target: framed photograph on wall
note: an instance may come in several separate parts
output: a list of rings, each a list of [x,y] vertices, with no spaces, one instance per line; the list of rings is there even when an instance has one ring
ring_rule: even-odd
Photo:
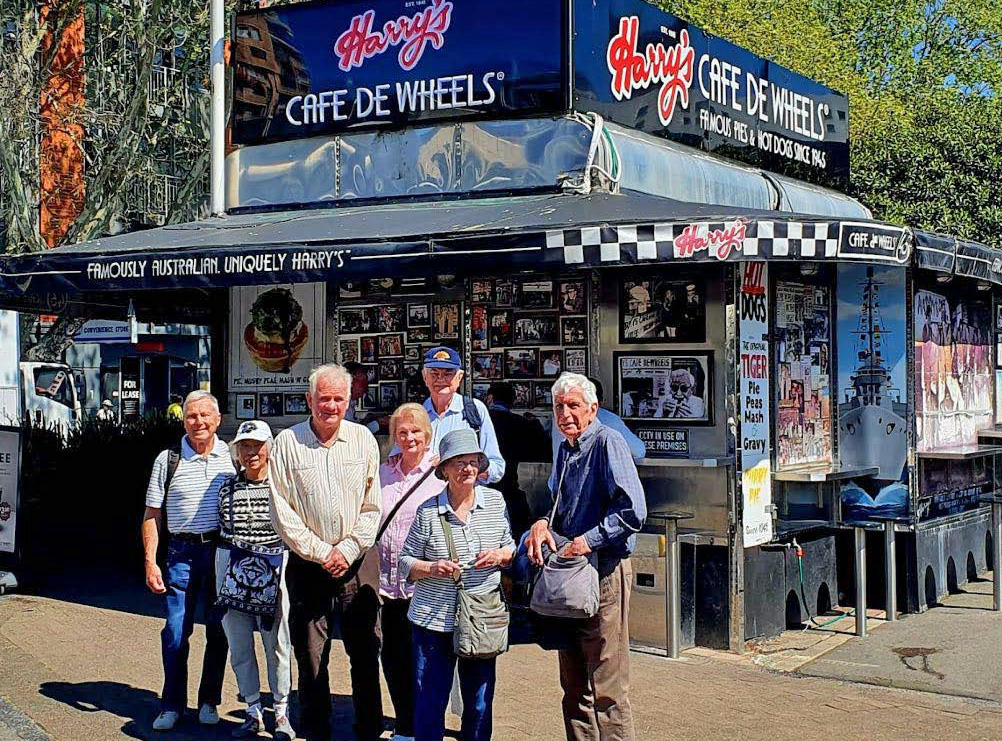
[[[458,303],[451,302],[449,303],[436,303],[433,307],[433,329],[435,339],[455,339],[459,337],[460,314],[460,307]]]
[[[404,307],[400,305],[382,305],[377,307],[377,331],[382,332],[399,332],[404,330]]]
[[[471,289],[470,300],[474,303],[491,303],[494,299],[494,284],[493,280],[486,279],[482,280],[473,280],[471,283]]]
[[[403,362],[402,358],[384,358],[380,357],[378,365],[380,382],[389,382],[402,380],[403,376]]]
[[[488,331],[489,344],[491,348],[500,348],[512,345],[514,342],[513,315],[511,310],[498,310],[489,312]]]
[[[309,409],[307,403],[306,394],[301,392],[294,393],[284,393],[284,414],[288,416],[297,415],[305,415],[309,413]]]
[[[490,387],[490,383],[482,382],[476,382],[472,384],[472,391],[474,398],[484,402],[489,392]]]
[[[359,408],[363,410],[374,410],[379,409],[379,384],[371,383],[360,401],[361,403]]]
[[[473,350],[485,350],[489,349],[487,307],[482,305],[472,306],[471,315],[471,346]]]
[[[560,348],[540,348],[540,376],[548,378],[556,378],[559,374],[565,370],[564,363],[564,351]]]
[[[371,385],[379,382],[379,373],[377,365],[366,365],[362,367],[366,372],[367,378],[367,382]]]
[[[534,406],[539,407],[552,407],[552,382],[545,382],[537,381],[533,383],[533,392]]]
[[[427,391],[422,377],[420,364],[414,363],[404,363],[403,370],[404,394],[407,401],[423,402],[427,396]]]
[[[378,338],[378,356],[380,359],[386,357],[401,357],[403,354],[403,334],[393,334],[391,335],[383,335]]]
[[[339,340],[339,356],[341,364],[353,362],[361,362],[360,358],[359,339],[355,339]]]
[[[259,407],[259,414],[262,418],[282,416],[284,411],[284,403],[283,394],[275,392],[273,393],[262,393],[258,395]]]
[[[521,291],[520,306],[526,309],[550,309],[555,308],[554,285],[553,281],[549,280],[524,281],[520,287]]]
[[[373,363],[377,361],[379,343],[377,337],[362,337],[360,340],[360,362],[365,363]]]
[[[375,315],[375,310],[371,307],[343,309],[339,311],[340,334],[357,334],[375,331],[376,324]]]
[[[503,376],[503,359],[501,353],[472,353],[472,377],[475,379],[501,379]]]
[[[587,349],[583,348],[566,348],[564,351],[564,365],[563,370],[576,373],[587,374]]]
[[[519,284],[511,280],[497,280],[495,283],[495,304],[500,308],[511,308],[518,305],[519,291]]]
[[[538,376],[538,350],[534,348],[505,349],[505,359],[506,377],[511,378],[534,378]]]
[[[558,307],[561,314],[584,314],[586,310],[586,293],[585,281],[580,279],[560,281]]]
[[[586,317],[560,317],[560,342],[564,345],[585,345],[587,342],[587,321]]]
[[[379,383],[379,404],[382,409],[389,411],[393,410],[402,403],[402,383],[398,382],[393,382],[389,383]]]
[[[669,423],[689,425],[712,425],[713,360],[711,352],[618,352],[613,354],[617,397],[621,417],[625,419],[645,421],[654,420]]]
[[[706,333],[706,305],[705,282],[699,279],[685,280],[672,280],[656,277],[647,278],[624,279],[619,285],[619,334],[621,343],[705,343]]]
[[[530,408],[534,406],[532,390],[532,382],[526,381],[513,381],[511,384],[514,396],[512,408]]]
[[[423,328],[409,328],[407,334],[408,342],[414,343],[423,342],[430,342],[432,338],[431,335],[431,327],[425,327]]]
[[[542,345],[559,343],[557,315],[541,314],[530,314],[528,315],[516,315],[514,327],[514,341],[516,345]]]
[[[409,303],[407,306],[407,329],[412,330],[416,328],[423,328],[430,327],[431,323],[431,313],[429,304],[425,303]]]
[[[236,394],[236,418],[243,420],[254,419],[257,415],[257,394]]]
[[[421,348],[416,345],[407,345],[404,349],[404,360],[408,362],[420,362],[422,358]]]

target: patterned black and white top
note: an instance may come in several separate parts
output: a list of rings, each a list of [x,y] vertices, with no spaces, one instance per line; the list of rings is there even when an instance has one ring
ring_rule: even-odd
[[[238,474],[227,478],[219,489],[219,511],[220,537],[225,543],[235,545],[252,550],[280,548],[284,545],[272,525],[271,510],[271,490],[268,480],[258,481],[248,481],[243,471]]]
[[[451,558],[439,514],[444,512],[451,526],[458,562],[463,566],[462,579],[464,588],[473,594],[488,594],[500,588],[500,568],[474,569],[472,565],[481,550],[515,547],[502,494],[494,489],[478,486],[475,490],[475,502],[465,524],[460,521],[449,503],[446,489],[420,506],[401,551],[399,561],[399,573],[408,575],[416,561],[434,561]],[[439,632],[451,632],[454,628],[457,588],[453,578],[429,578],[417,580],[407,618],[416,625]]]

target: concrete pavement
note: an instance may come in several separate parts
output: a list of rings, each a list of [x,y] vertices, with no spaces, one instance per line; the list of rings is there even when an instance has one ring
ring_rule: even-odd
[[[992,588],[989,579],[968,583],[961,593],[948,596],[941,606],[921,614],[904,616],[896,622],[885,624],[865,640],[849,641],[801,668],[800,673],[807,676],[834,678],[881,686],[910,689],[1002,702],[1002,613],[992,612]]]
[[[221,727],[201,729],[189,715],[184,726],[169,734],[157,734],[150,729],[162,676],[159,657],[160,603],[142,591],[138,575],[103,575],[100,580],[64,574],[59,583],[47,585],[44,596],[10,596],[0,599],[0,693],[56,741],[100,741],[119,738],[201,740],[226,739],[241,717],[232,674],[227,672]],[[1002,704],[929,694],[846,684],[825,679],[772,673],[754,665],[748,658],[702,651],[677,662],[635,653],[632,662],[632,698],[639,739],[786,741],[809,739],[892,741],[999,739],[1002,726]],[[499,660],[494,739],[498,741],[559,741],[563,738],[555,654],[520,645]],[[336,648],[330,665],[336,712],[335,741],[351,739],[348,672],[343,652]],[[200,656],[204,631],[197,627],[191,655]],[[194,697],[198,674],[192,671],[190,693]],[[459,720],[451,716],[448,726],[457,730]],[[393,714],[384,694],[385,712]]]

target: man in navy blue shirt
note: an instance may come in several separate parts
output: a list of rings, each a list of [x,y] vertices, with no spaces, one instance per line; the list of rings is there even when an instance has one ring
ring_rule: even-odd
[[[543,543],[556,550],[553,532],[572,540],[560,552],[567,557],[594,553],[600,578],[600,603],[598,615],[578,622],[570,649],[558,651],[567,741],[635,741],[634,728],[629,696],[629,601],[633,574],[629,559],[647,512],[644,494],[630,450],[622,434],[598,421],[598,399],[594,384],[582,375],[564,372],[552,387],[554,423],[564,437],[555,459],[552,492],[557,504],[552,521],[543,518],[533,525],[526,543],[530,559],[541,565]]]

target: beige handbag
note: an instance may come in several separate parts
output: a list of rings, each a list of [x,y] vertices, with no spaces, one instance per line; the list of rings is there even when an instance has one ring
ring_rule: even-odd
[[[456,610],[453,637],[454,652],[461,658],[486,659],[496,657],[508,650],[509,613],[500,588],[486,595],[475,595],[468,592],[463,586],[461,573],[457,572],[455,576],[457,591]],[[459,562],[447,514],[441,513],[440,518],[448,546],[451,560]]]

